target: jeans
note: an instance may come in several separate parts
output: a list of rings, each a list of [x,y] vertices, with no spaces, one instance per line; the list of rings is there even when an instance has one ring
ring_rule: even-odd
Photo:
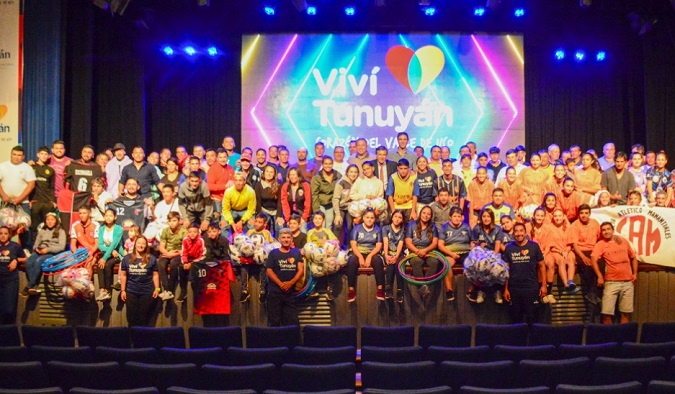
[[[235,223],[229,223],[221,229],[221,234],[226,237],[231,237],[233,233],[232,228],[232,224],[239,222],[242,218],[246,212],[246,210],[239,210],[241,211],[232,210],[231,212]],[[242,231],[245,235],[249,228],[248,223],[242,223]]]
[[[265,293],[267,286],[267,276],[266,269],[264,265],[251,264],[242,264],[240,267],[240,281],[241,291],[248,291],[248,282],[252,272],[253,272],[257,269],[259,270],[258,276],[259,274],[260,291]]]
[[[325,213],[325,219],[324,226],[332,231],[333,230],[334,214],[333,208],[327,208],[323,206],[320,206],[319,210]]]
[[[394,281],[396,278],[396,289],[403,288],[402,283],[403,285],[403,280],[401,275],[398,269],[398,261],[392,265],[387,264],[385,269],[386,273],[386,285],[391,287],[394,291]],[[403,257],[400,257],[399,259],[399,260]]]
[[[182,264],[181,257],[180,256],[169,259],[161,257],[157,260],[160,280],[163,290],[166,291],[175,292],[179,280],[179,276],[182,272]],[[181,274],[181,288],[185,291],[187,287],[187,273]],[[171,269],[167,274],[167,268]]]
[[[274,238],[277,238],[280,230],[283,226],[283,225],[280,226],[277,222],[277,218],[281,216],[276,216],[268,214],[264,212],[262,212],[267,218],[268,228]]]
[[[33,253],[26,261],[25,266],[25,270],[27,278],[28,284],[28,288],[33,288],[38,286],[40,281],[42,277],[42,271],[41,267],[44,261],[45,261],[54,255],[50,254],[38,255],[37,253]]]
[[[104,289],[110,292],[112,287],[114,274],[113,271],[114,265],[120,262],[119,258],[111,257],[105,263],[104,268],[98,268],[97,273],[98,274],[99,286],[100,289]]]
[[[411,258],[410,265],[412,266],[413,274],[416,278],[420,278],[424,276],[423,267],[424,263],[428,266],[427,275],[428,277],[434,274],[438,271],[439,261],[435,257],[428,256],[424,259],[416,256]]]
[[[348,286],[351,288],[356,288],[357,279],[359,267],[359,261],[356,255],[353,254],[349,256],[347,264],[347,272]],[[376,286],[384,286],[385,277],[384,272],[384,266],[385,262],[382,256],[378,254],[374,256],[371,261],[371,267],[373,268],[375,276]]]
[[[222,201],[218,201],[212,200],[213,202],[213,219],[211,220],[220,220],[222,213]]]

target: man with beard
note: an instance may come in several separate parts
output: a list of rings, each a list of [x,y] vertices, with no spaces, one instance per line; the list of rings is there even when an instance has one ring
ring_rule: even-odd
[[[65,168],[65,176],[66,188],[73,191],[82,192],[91,192],[91,182],[95,179],[100,179],[105,177],[100,166],[93,161],[94,155],[94,148],[90,145],[85,145],[82,149],[80,159],[73,161]]]

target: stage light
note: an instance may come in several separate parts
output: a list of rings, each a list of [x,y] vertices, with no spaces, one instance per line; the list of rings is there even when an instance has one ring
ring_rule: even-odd
[[[316,15],[317,10],[316,7],[312,6],[308,6],[306,10],[307,15],[311,15],[312,16]]]
[[[349,6],[344,8],[345,15],[350,16],[354,16],[355,14],[355,7],[351,6]]]
[[[275,8],[270,6],[265,6],[264,9],[265,14],[269,16],[271,16],[275,15]]]
[[[209,47],[207,50],[208,54],[213,57],[217,55],[218,55],[218,51],[216,47]]]
[[[477,16],[483,16],[485,14],[486,10],[484,7],[478,7],[474,9],[474,15]]]
[[[516,8],[514,11],[514,16],[519,18],[524,16],[525,14],[525,9],[523,8]]]
[[[596,59],[598,62],[602,62],[606,60],[606,52],[604,51],[599,51],[596,55]]]
[[[196,52],[195,48],[191,46],[186,46],[184,50],[187,55],[192,56],[196,54]]]
[[[161,50],[168,56],[172,56],[174,54],[174,50],[170,46],[166,46]]]
[[[557,61],[562,61],[565,57],[566,55],[564,50],[563,49],[559,49],[555,51],[554,56]]]
[[[436,8],[434,7],[425,7],[424,9],[423,7],[424,14],[427,16],[434,16],[436,12]]]
[[[583,62],[584,61],[586,57],[586,53],[582,50],[577,50],[575,53],[575,61],[579,62]]]

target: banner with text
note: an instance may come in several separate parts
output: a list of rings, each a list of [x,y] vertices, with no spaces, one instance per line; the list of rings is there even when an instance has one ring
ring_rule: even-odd
[[[20,0],[1,0],[0,5],[0,162],[9,160],[12,147],[19,144],[20,100],[20,70],[21,66],[20,51],[20,34],[21,30],[20,17]]]
[[[367,139],[372,150],[381,144],[392,150],[397,146],[396,133],[405,131],[409,134],[411,147],[421,145],[428,152],[431,145],[448,145],[454,157],[460,146],[471,139],[483,151],[494,145],[507,149],[524,143],[524,65],[522,36],[516,35],[370,34],[313,35],[283,34],[278,35],[248,35],[243,37],[241,66],[242,76],[242,144],[254,148],[282,144],[290,149],[293,157],[298,146],[311,149],[316,141],[323,141],[330,155],[335,145],[347,146],[349,141],[362,137]]]
[[[669,208],[653,208],[638,206],[618,206],[612,207],[593,209],[591,216],[600,223],[611,222],[615,227],[615,231],[630,242],[638,256],[640,262],[670,267],[675,267],[675,243],[672,239],[672,227],[675,223],[675,209]]]

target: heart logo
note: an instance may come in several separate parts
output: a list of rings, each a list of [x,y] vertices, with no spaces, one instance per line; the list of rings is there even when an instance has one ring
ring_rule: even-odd
[[[529,254],[529,250],[527,249],[523,250],[521,252],[523,256],[527,256]]]
[[[0,105],[0,119],[3,119],[5,115],[6,115],[8,111],[8,107],[5,105]]]
[[[385,61],[390,72],[395,79],[404,87],[414,94],[419,93],[427,87],[436,79],[443,69],[445,62],[445,58],[443,53],[438,47],[430,45],[422,47],[415,51],[407,47],[399,45],[391,48],[387,53]]]

